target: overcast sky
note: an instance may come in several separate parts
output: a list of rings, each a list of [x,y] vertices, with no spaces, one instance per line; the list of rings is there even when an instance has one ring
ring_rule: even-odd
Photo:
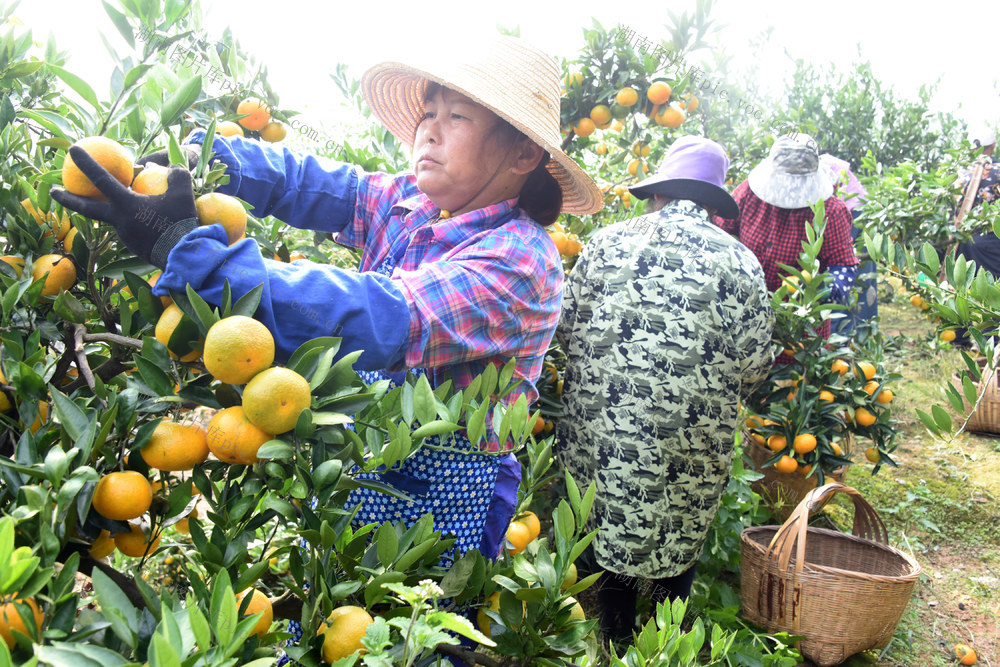
[[[493,32],[496,25],[520,26],[522,36],[544,46],[555,56],[572,57],[582,44],[582,28],[596,18],[607,28],[626,23],[654,41],[666,36],[667,6],[675,12],[694,9],[695,0],[652,1],[577,0],[571,3],[548,3],[532,0],[481,3],[453,0],[419,3],[399,1],[322,3],[317,0],[202,0],[207,31],[217,37],[228,24],[247,50],[269,65],[269,79],[280,95],[283,106],[321,117],[338,92],[327,74],[336,62],[347,62],[356,76],[373,62],[402,58],[425,45],[439,44],[460,33]],[[954,112],[968,122],[988,119],[995,127],[1000,121],[1000,74],[995,37],[1000,29],[1000,1],[978,0],[939,7],[931,13],[910,2],[867,0],[839,0],[817,14],[818,5],[789,0],[766,2],[718,0],[710,16],[725,26],[716,38],[741,66],[752,67],[761,87],[774,91],[783,83],[795,57],[848,66],[859,52],[872,62],[875,73],[907,96],[915,96],[920,85],[940,80],[934,105]],[[98,0],[25,0],[16,13],[40,42],[52,30],[60,47],[71,51],[70,69],[92,83],[100,95],[111,70],[105,47],[95,37],[95,29],[102,29],[115,45],[121,43]],[[764,57],[752,58],[750,44],[769,28],[773,28]]]

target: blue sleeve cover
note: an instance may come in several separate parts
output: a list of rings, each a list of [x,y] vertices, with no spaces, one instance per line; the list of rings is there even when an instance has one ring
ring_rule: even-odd
[[[314,156],[300,155],[285,149],[278,149],[253,141],[234,137],[224,138],[216,136],[213,143],[213,157],[225,163],[230,181],[217,190],[221,193],[239,197],[253,206],[252,213],[259,218],[272,215],[295,227],[333,233],[338,232],[354,218],[359,176],[354,165],[323,160]],[[203,143],[204,130],[195,130],[187,142],[198,144]]]
[[[264,287],[256,316],[275,336],[277,361],[286,361],[300,344],[320,336],[340,336],[343,341],[337,358],[355,350],[365,350],[354,367],[360,370],[374,370],[400,366],[404,361],[410,327],[409,309],[402,292],[390,278],[374,272],[360,273],[305,261],[288,264],[264,259],[255,241],[247,238],[228,247],[225,229],[219,223],[198,228],[188,234],[170,251],[166,269],[154,288],[156,295],[167,295],[169,289],[184,293],[187,283],[206,301],[216,306],[221,303],[224,283],[228,280],[234,302],[259,284]]]
[[[834,302],[842,304],[846,303],[858,272],[858,266],[842,266],[830,265],[828,269],[833,278],[831,286],[831,298]]]

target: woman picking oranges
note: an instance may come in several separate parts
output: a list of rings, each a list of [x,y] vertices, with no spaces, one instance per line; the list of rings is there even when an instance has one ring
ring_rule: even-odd
[[[450,376],[461,389],[490,364],[500,365],[516,357],[515,377],[522,383],[506,400],[525,394],[530,403],[538,396],[534,385],[558,320],[563,270],[559,255],[543,229],[562,212],[589,214],[601,208],[601,191],[559,147],[559,69],[552,58],[517,38],[504,37],[465,50],[448,45],[448,55],[463,61],[430,60],[420,66],[385,62],[367,71],[362,80],[364,97],[378,118],[397,138],[413,147],[413,171],[401,174],[363,173],[351,165],[325,162],[237,137],[215,139],[212,152],[227,165],[231,182],[220,190],[249,202],[257,216],[273,215],[294,226],[336,234],[338,242],[363,249],[359,273],[303,261],[288,264],[264,259],[256,242],[247,238],[230,246],[221,225],[198,227],[188,171],[172,166],[166,194],[142,196],[123,187],[81,151],[71,149],[72,158],[108,198],[107,203],[54,191],[52,196],[69,208],[113,225],[131,251],[165,269],[155,289],[158,295],[190,285],[209,302],[219,303],[227,280],[236,299],[262,283],[264,291],[256,317],[274,333],[278,358],[289,356],[302,342],[325,334],[342,336],[341,354],[365,350],[356,364],[370,382],[383,377],[399,383],[407,369],[425,373],[435,387]],[[433,510],[436,530],[455,535],[459,552],[474,548],[496,557],[513,512],[520,467],[512,455],[491,456],[477,451],[461,456],[423,448],[387,481],[416,499],[404,501],[364,489],[354,491],[361,523],[401,520],[408,523]],[[154,208],[159,229],[136,222],[136,210]],[[195,132],[190,140],[201,142],[205,134]],[[308,312],[324,313],[322,318],[303,317]]]

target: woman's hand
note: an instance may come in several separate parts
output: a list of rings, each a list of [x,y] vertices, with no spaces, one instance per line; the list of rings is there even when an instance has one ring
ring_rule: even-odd
[[[60,189],[52,189],[51,196],[60,204],[87,217],[111,224],[129,250],[141,258],[161,268],[165,268],[168,254],[183,236],[198,226],[198,222],[190,172],[179,166],[169,167],[167,191],[159,195],[143,195],[135,192],[120,183],[85,151],[77,147],[70,147],[70,154],[74,162],[105,196],[107,201],[82,197]]]

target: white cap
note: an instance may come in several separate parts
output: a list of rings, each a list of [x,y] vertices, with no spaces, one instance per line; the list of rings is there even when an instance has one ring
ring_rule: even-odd
[[[979,147],[986,147],[996,143],[996,135],[992,128],[984,122],[979,122],[969,126],[969,141]]]

